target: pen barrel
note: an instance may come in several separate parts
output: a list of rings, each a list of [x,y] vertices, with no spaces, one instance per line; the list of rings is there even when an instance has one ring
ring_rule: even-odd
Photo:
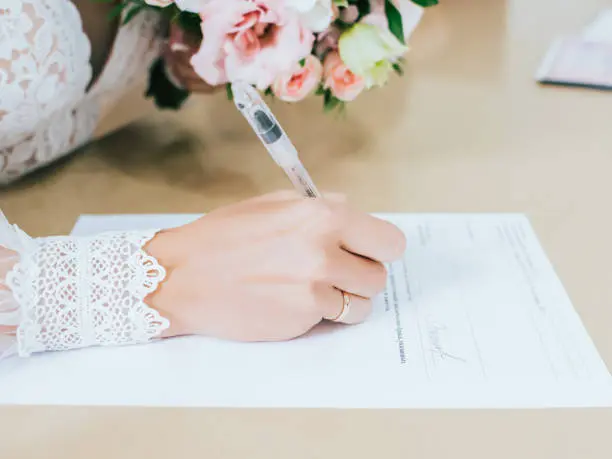
[[[311,198],[317,198],[321,196],[310,176],[301,163],[298,163],[284,169],[287,175],[294,186],[304,197]]]
[[[300,161],[297,150],[274,116],[261,98],[259,94],[251,85],[240,82],[235,82],[231,85],[236,107],[245,117],[274,160],[285,172],[296,189],[304,196],[308,198],[321,197],[310,176]]]

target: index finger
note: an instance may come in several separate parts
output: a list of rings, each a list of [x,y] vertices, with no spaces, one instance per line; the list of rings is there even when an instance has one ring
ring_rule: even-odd
[[[389,222],[368,214],[345,208],[344,213],[344,221],[340,236],[341,238],[340,242],[343,248],[350,252],[382,263],[395,261],[402,257],[406,247],[406,241],[404,233],[396,226]]]

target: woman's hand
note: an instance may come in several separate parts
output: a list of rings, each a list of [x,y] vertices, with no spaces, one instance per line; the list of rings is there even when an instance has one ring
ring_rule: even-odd
[[[164,51],[164,58],[169,70],[172,75],[185,90],[195,93],[212,93],[220,88],[210,86],[199,77],[194,70],[190,62],[191,57],[196,53],[199,48],[199,39],[191,35],[186,33],[177,24],[171,24],[169,39]]]
[[[264,196],[219,209],[191,224],[159,233],[146,248],[168,271],[168,277],[146,302],[170,320],[172,325],[166,336],[197,334],[242,341],[271,341],[292,339],[305,333],[325,318],[338,317],[344,301],[340,289],[352,295],[350,312],[345,320],[348,324],[361,322],[369,315],[372,304],[371,299],[385,288],[387,275],[383,262],[391,262],[401,257],[405,247],[404,235],[394,225],[365,214],[352,210],[339,199],[304,199],[293,193],[284,192]]]

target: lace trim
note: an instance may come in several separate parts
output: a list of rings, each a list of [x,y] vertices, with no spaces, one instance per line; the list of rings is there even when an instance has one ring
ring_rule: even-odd
[[[143,303],[146,296],[156,290],[167,274],[154,258],[146,254],[142,248],[155,235],[157,231],[109,233],[85,238],[61,237],[45,238],[33,240],[36,248],[21,255],[20,261],[8,275],[6,281],[21,309],[21,320],[17,333],[17,347],[20,356],[27,356],[36,352],[65,350],[85,347],[145,343],[158,336],[170,326],[169,321]]]

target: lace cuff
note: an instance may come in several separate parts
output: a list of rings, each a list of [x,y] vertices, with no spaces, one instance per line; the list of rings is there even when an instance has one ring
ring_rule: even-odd
[[[65,350],[93,346],[122,345],[149,342],[169,327],[169,321],[145,304],[144,299],[153,292],[165,277],[165,269],[143,250],[143,246],[155,235],[156,231],[107,233],[89,237],[53,237],[32,239],[15,226],[10,226],[0,211],[0,246],[6,248],[4,258],[0,253],[0,266],[10,257],[19,258],[6,275],[3,286],[0,277],[0,333],[0,357],[16,353],[24,357],[36,352]]]

